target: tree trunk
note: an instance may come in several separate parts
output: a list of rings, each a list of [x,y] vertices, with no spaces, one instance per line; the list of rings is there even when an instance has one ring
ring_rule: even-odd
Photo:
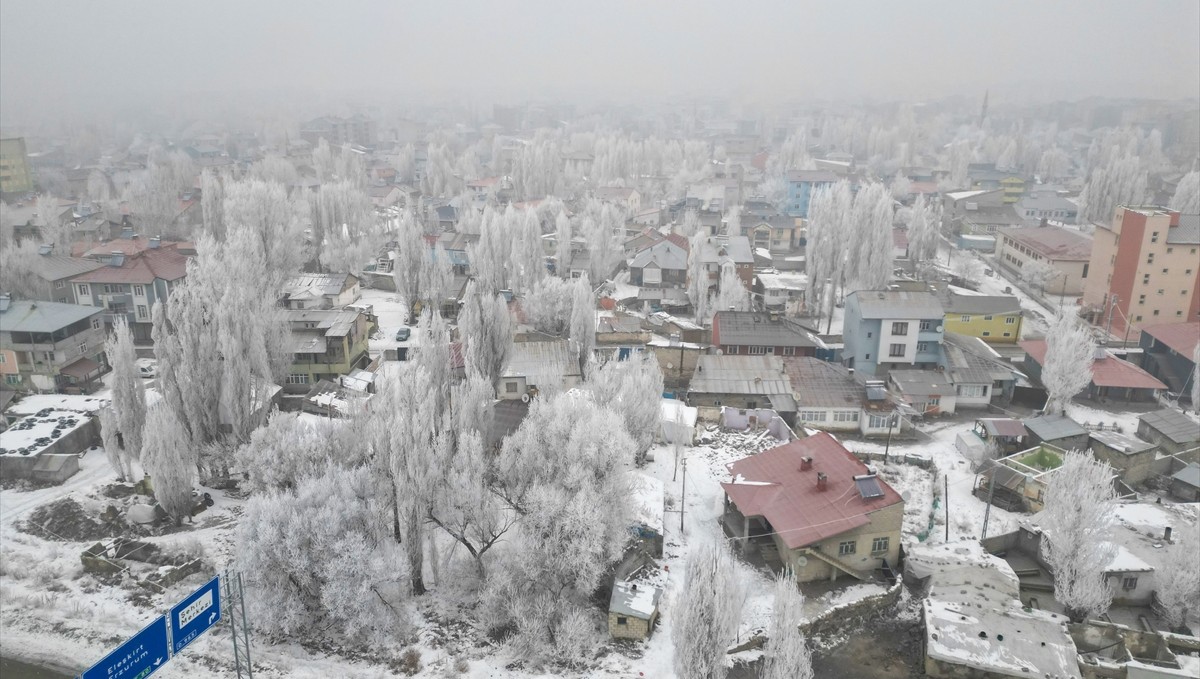
[[[394,539],[398,544],[403,542],[401,534],[400,518],[399,511],[398,494],[393,483],[393,535]]]
[[[423,595],[426,591],[423,578],[423,542],[421,538],[421,527],[420,514],[414,512],[407,518],[405,531],[406,543],[406,554],[410,571],[412,595]]]

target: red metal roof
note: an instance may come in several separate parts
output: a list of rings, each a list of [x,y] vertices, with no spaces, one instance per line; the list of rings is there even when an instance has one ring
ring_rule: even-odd
[[[1152,336],[1159,342],[1164,344],[1177,353],[1190,360],[1197,344],[1200,343],[1200,321],[1188,323],[1179,323],[1152,325],[1142,327],[1143,332]]]
[[[828,433],[822,432],[734,462],[728,466],[734,481],[722,484],[723,490],[745,516],[763,516],[781,536],[788,547],[794,549],[817,543],[869,523],[871,513],[903,501],[897,492],[880,479],[878,483],[883,496],[868,500],[862,498],[854,482],[853,476],[868,474],[868,468]],[[826,490],[817,490],[817,472],[827,474]],[[812,469],[801,471],[801,457],[813,457]]]
[[[1135,388],[1166,390],[1166,385],[1139,367],[1116,357],[1107,351],[1104,359],[1094,359],[1092,365],[1092,384],[1098,387]],[[1018,343],[1021,347],[1039,366],[1043,365],[1046,352],[1046,340],[1025,340]]]
[[[127,257],[120,267],[104,266],[72,279],[73,282],[86,283],[121,283],[148,284],[157,279],[174,281],[185,277],[188,258],[172,247],[147,250]]]

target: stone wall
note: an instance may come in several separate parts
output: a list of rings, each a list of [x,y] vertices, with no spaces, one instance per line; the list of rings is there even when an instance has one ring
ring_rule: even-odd
[[[645,639],[649,637],[652,629],[654,616],[650,621],[630,616],[619,616],[614,612],[609,611],[608,624],[610,635],[614,638],[637,639]],[[619,624],[618,618],[624,618],[626,625]]]
[[[881,617],[898,603],[904,584],[899,580],[884,593],[871,596],[830,609],[820,616],[801,625],[802,630],[806,637],[833,637],[849,629],[865,627],[867,621]]]

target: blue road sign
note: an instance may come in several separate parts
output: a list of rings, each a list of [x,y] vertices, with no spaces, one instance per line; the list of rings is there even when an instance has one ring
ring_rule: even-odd
[[[158,618],[81,675],[81,679],[146,679],[169,660],[168,637],[168,625],[165,617],[159,616]]]
[[[214,578],[172,608],[169,615],[173,653],[178,653],[221,619],[219,576]]]

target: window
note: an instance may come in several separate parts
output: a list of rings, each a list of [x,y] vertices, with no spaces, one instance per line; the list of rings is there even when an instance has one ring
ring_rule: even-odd
[[[1148,264],[1152,264],[1154,263],[1154,259],[1155,253],[1152,252],[1148,254],[1147,261]]]
[[[1164,294],[1164,290],[1163,289],[1159,289],[1157,292],[1158,296],[1159,294],[1160,296]]]
[[[1084,263],[1082,271],[1081,278],[1087,278],[1090,263]],[[1114,258],[1115,260],[1115,255]]]
[[[1157,243],[1159,238],[1159,232],[1155,231],[1156,232],[1152,232],[1151,243]]]
[[[1168,274],[1168,271],[1170,271],[1166,268],[1165,267],[1162,271],[1163,274]]]
[[[89,286],[86,284],[78,284],[78,291],[79,295],[84,296],[89,296]]]
[[[873,332],[867,332],[867,333],[866,337],[869,339],[873,337]]]
[[[918,353],[927,352],[929,349],[930,342],[918,342],[916,346],[916,350]]]
[[[1139,305],[1143,305],[1145,303],[1145,299],[1146,295],[1144,294],[1140,294],[1139,296],[1138,303]]]
[[[940,406],[940,396],[930,396],[927,401],[927,406],[935,407]]]
[[[17,385],[21,383],[21,376],[18,374],[6,374],[5,379],[6,383],[10,385]]]
[[[838,553],[839,556],[844,556],[854,554],[856,553],[856,541],[839,542]]]
[[[871,354],[867,353],[864,357],[864,360],[868,360],[868,362],[871,358]]]
[[[146,305],[137,305],[136,309],[137,311],[137,315],[139,318],[143,318],[147,317],[148,313]]]
[[[860,413],[856,411],[843,411],[834,413],[834,422],[859,422]]]
[[[1168,254],[1172,254],[1173,252],[1173,247],[1169,247],[1166,249],[1166,253]]]
[[[135,296],[144,296],[144,286],[140,285],[135,285],[133,288],[133,292]]]
[[[1143,285],[1145,285],[1149,283],[1150,274],[1146,273],[1148,274],[1144,274],[1143,279]]]
[[[84,354],[87,350],[87,344],[85,343],[81,343],[78,348],[80,355]]]
[[[927,320],[921,320],[919,323],[919,331],[927,331],[932,329],[933,321]]]
[[[749,346],[748,351],[749,355],[763,355],[767,353],[766,347],[760,346]]]
[[[988,386],[986,385],[958,385],[956,388],[956,395],[971,398],[978,398],[987,396]]]
[[[800,420],[804,422],[825,422],[826,420],[825,412],[818,410],[801,410],[798,414]]]
[[[984,331],[980,334],[984,337],[986,337],[990,336],[990,331]]]
[[[795,356],[795,347],[784,347],[782,354],[784,356]]]
[[[627,625],[627,617],[623,616],[618,616],[617,619],[617,624],[623,626]]]
[[[1153,316],[1158,316],[1160,312],[1160,310],[1156,309],[1154,310],[1153,311]]]
[[[0,365],[5,364],[6,362],[6,355],[2,353],[0,353]]]
[[[1010,337],[1012,333],[1008,332],[1004,332],[1003,335],[1005,337]]]
[[[50,362],[52,363],[55,359],[55,352],[51,351],[47,352],[42,352],[41,354],[43,362]]]
[[[902,336],[907,335],[909,323],[905,322],[893,322],[892,325],[891,335]]]
[[[966,322],[970,322],[971,317],[968,315],[961,315],[960,317],[960,321],[966,323]]]
[[[1138,581],[1138,577],[1131,577],[1127,576],[1122,578],[1122,589],[1128,590],[1132,590],[1137,588]]]
[[[905,353],[905,348],[904,344],[897,343],[889,345],[889,357],[903,357]]]
[[[65,281],[63,280],[55,280],[54,285],[55,289],[62,289],[65,285]]]
[[[738,353],[738,347],[736,346],[730,346],[726,352],[726,354],[731,355],[737,355]]]
[[[875,415],[873,414],[869,416],[868,427],[874,429],[879,429],[888,427],[889,423],[888,420],[889,420],[888,416]]]
[[[890,538],[886,537],[877,537],[872,540],[871,553],[876,554],[886,552],[888,551],[890,544]]]
[[[99,318],[94,318],[91,322],[91,326],[93,330],[99,330],[101,326],[101,322]]]
[[[1139,315],[1135,317],[1135,321],[1139,321],[1139,322],[1143,320],[1143,316]]]
[[[517,393],[517,387],[518,387],[517,383],[513,382],[509,382],[505,384],[505,389],[506,393],[513,394]]]
[[[309,374],[289,374],[287,380],[288,384],[309,384]]]
[[[991,321],[993,320],[993,316],[989,315],[985,315],[983,318],[984,321]]]

